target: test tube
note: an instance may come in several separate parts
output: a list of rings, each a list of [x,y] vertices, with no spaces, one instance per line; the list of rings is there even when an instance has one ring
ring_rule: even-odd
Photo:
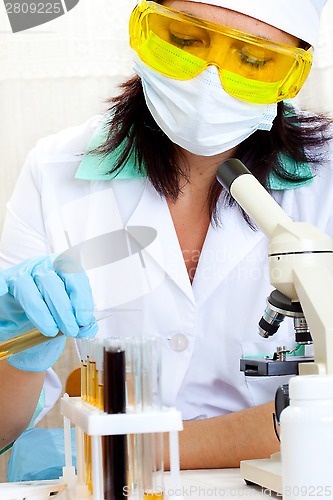
[[[77,453],[77,466],[78,478],[80,483],[84,483],[86,475],[86,441],[87,437],[85,433],[77,426],[76,431],[76,435],[77,443],[76,441]],[[87,400],[87,339],[83,337],[80,341],[81,361],[81,400],[86,403]]]
[[[88,400],[87,399],[87,340],[83,338],[80,343],[81,351],[81,399],[84,401]]]
[[[160,338],[156,337],[142,338],[142,352],[141,356],[142,364],[141,372],[142,382],[142,411],[162,410],[161,385],[160,381],[161,375],[161,345]],[[157,500],[163,498],[164,485],[163,480],[164,463],[163,462],[163,433],[142,434],[142,453],[143,475],[143,483],[144,499]]]
[[[92,339],[81,339],[81,399],[87,403],[92,405],[100,409],[103,409],[103,400],[101,403],[101,398],[103,395],[103,360],[104,346],[102,340]],[[92,459],[92,450],[91,437],[84,433],[84,479],[91,494],[93,494]]]
[[[110,414],[121,413],[125,413],[126,409],[125,384],[125,349],[124,340],[117,338],[111,338],[105,340],[104,359],[104,411]],[[127,454],[126,435],[104,436],[104,494],[105,500],[123,500],[126,486],[127,486]]]
[[[142,411],[142,398],[141,375],[141,339],[136,337],[128,337],[126,340],[126,408],[128,412],[133,412],[138,413]],[[137,500],[143,500],[142,464],[141,460],[142,456],[142,435],[138,434],[127,434],[128,466],[128,479],[129,493]]]
[[[98,384],[97,365],[98,343],[96,339],[92,339],[92,346],[91,351],[92,355],[91,364],[91,405],[98,407]]]
[[[85,375],[83,382],[81,379],[81,387],[83,386],[85,388],[85,392],[84,401],[89,404],[90,400],[90,396],[91,392],[90,385],[90,369],[91,347],[91,339],[85,339],[86,349],[86,367],[82,374]],[[85,464],[85,479],[86,485],[91,487],[92,482],[91,481],[91,440],[89,436],[84,432],[84,442]]]
[[[96,401],[96,350],[95,339],[88,339],[87,358],[87,402],[92,405],[95,405]]]
[[[86,387],[86,394],[87,394],[86,398],[86,402],[90,403],[91,388],[90,385],[91,382],[90,377],[90,372],[91,352],[91,339],[87,339],[87,368]]]
[[[96,390],[97,398],[96,404],[99,409],[104,410],[104,345],[102,340],[98,340],[96,343],[96,366],[97,376],[96,380],[97,384]]]
[[[87,403],[94,405],[96,400],[95,380],[96,378],[96,358],[95,339],[87,339]],[[86,483],[88,487],[91,494],[93,493],[92,472],[92,456],[91,441],[91,437],[85,434],[85,463]]]
[[[163,433],[151,433],[149,434],[136,434],[130,437],[129,455],[130,469],[129,468],[131,492],[135,493],[135,498],[144,499],[158,499],[163,498]],[[160,375],[161,366],[160,359],[161,342],[159,338],[150,338],[142,337],[136,341],[139,348],[134,352],[132,344],[132,366],[136,365],[133,375],[134,384],[131,384],[135,387],[133,400],[134,411],[146,411],[161,410],[162,406]]]

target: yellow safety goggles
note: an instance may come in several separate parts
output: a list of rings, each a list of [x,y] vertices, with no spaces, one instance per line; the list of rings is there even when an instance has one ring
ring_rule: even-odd
[[[278,43],[233,29],[167,8],[152,1],[142,1],[135,8],[130,18],[129,26],[131,47],[136,51],[142,61],[152,69],[170,78],[181,80],[188,80],[197,76],[210,65],[217,66],[223,88],[233,97],[249,102],[267,104],[295,97],[301,88],[310,71],[313,51],[312,47],[307,50]]]

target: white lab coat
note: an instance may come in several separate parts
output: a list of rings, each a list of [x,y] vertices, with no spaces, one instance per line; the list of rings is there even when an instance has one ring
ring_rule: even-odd
[[[246,377],[239,369],[240,358],[244,355],[272,354],[278,345],[294,346],[293,321],[286,319],[275,336],[265,341],[257,334],[257,324],[265,308],[267,297],[271,291],[267,263],[267,239],[260,230],[254,231],[246,224],[237,208],[223,209],[222,225],[217,228],[209,227],[192,286],[190,282],[167,204],[145,178],[98,181],[79,180],[74,177],[99,118],[93,118],[82,126],[70,128],[40,141],[28,157],[8,207],[1,248],[1,267],[8,267],[32,256],[61,252],[94,237],[130,226],[148,226],[156,230],[157,236],[150,248],[122,261],[113,275],[112,265],[88,271],[95,302],[98,306],[116,305],[116,312],[100,323],[99,335],[160,335],[162,339],[163,366],[162,371],[162,388],[164,404],[177,406],[185,419],[205,418],[236,411],[273,400],[278,385],[286,382],[286,377]],[[313,183],[294,189],[274,192],[274,196],[288,214],[295,220],[307,221],[332,234],[333,196],[333,167],[328,162],[320,168]],[[61,388],[50,369],[45,382],[46,410],[53,405]]]

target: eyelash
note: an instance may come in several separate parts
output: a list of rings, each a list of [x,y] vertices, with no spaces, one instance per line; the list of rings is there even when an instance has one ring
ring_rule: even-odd
[[[263,68],[268,61],[269,60],[259,60],[252,58],[241,51],[238,51],[238,53],[240,57],[242,62],[257,68],[257,69],[262,68]]]
[[[242,63],[253,67],[257,69],[262,69],[266,64],[269,60],[259,60],[252,57],[240,50],[237,51]],[[169,34],[170,38],[170,42],[180,48],[193,47],[196,43],[201,44],[200,40],[193,38],[185,39],[187,38],[181,38],[170,32]]]
[[[185,47],[189,47],[193,46],[196,42],[199,42],[200,44],[200,40],[194,39],[188,39],[180,38],[175,35],[172,33],[170,33],[170,41],[175,45],[181,48]]]

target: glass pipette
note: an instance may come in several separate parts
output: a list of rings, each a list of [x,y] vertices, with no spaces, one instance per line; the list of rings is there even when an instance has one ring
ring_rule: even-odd
[[[55,337],[49,337],[44,335],[36,328],[34,328],[2,342],[0,342],[0,361],[8,358],[13,355],[46,342],[47,342],[64,334],[60,330]],[[95,309],[94,313],[96,320],[99,321],[104,319],[111,315],[111,309],[105,309],[99,311]]]

